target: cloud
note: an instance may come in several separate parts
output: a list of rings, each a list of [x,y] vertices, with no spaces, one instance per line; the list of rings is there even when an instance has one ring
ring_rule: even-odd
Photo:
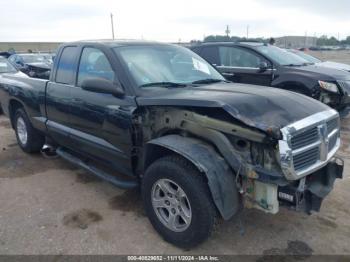
[[[256,0],[233,1],[229,0],[218,0],[214,2],[195,0],[178,0],[174,1],[154,0],[141,1],[131,0],[70,0],[38,0],[34,1],[18,0],[7,0],[1,5],[2,11],[0,17],[0,41],[70,41],[84,39],[111,38],[110,13],[114,13],[115,23],[115,33],[118,38],[141,38],[162,41],[188,41],[192,39],[202,39],[204,35],[217,34],[223,34],[226,26],[230,26],[232,35],[245,36],[247,25],[249,25],[249,35],[253,37],[291,35],[304,35],[307,31],[309,35],[319,35],[324,34],[336,36],[339,32],[342,38],[350,34],[350,17],[346,14],[350,8],[350,1],[342,0],[334,0],[331,5],[326,2],[308,0],[283,1],[273,0],[268,1]]]

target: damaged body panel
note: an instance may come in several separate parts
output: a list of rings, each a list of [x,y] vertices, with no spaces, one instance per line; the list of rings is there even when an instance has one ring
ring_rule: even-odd
[[[206,175],[213,200],[221,215],[226,221],[233,216],[238,211],[239,205],[239,198],[237,190],[232,190],[236,187],[232,171],[223,158],[219,156],[215,150],[209,145],[200,140],[187,137],[182,137],[178,135],[167,135],[150,141],[146,145],[155,145],[167,148],[183,156],[193,163],[200,171]]]
[[[219,83],[206,86],[197,87],[182,89],[162,90],[145,92],[143,96],[138,98],[137,101],[140,106],[177,106],[196,107],[221,108],[237,120],[248,126],[259,129],[264,132],[273,134],[277,139],[280,135],[280,128],[316,113],[329,109],[328,107],[319,102],[315,102],[309,98],[301,95],[272,88],[249,85],[238,84],[230,85],[226,83]],[[293,110],[293,114],[289,113]]]

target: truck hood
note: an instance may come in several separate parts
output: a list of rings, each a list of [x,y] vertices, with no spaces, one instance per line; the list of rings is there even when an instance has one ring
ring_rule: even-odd
[[[234,119],[238,120],[247,125],[273,135],[275,137],[279,137],[281,128],[302,119],[319,112],[329,110],[329,107],[313,99],[300,94],[269,87],[242,84],[224,83],[211,84],[203,86],[167,89],[168,88],[155,88],[144,90],[141,95],[135,99],[139,106],[176,106],[221,108],[231,115]]]
[[[288,67],[288,71],[295,71],[296,73],[306,75],[317,80],[332,81],[341,80],[345,81],[350,80],[350,75],[349,73],[339,69],[331,68],[324,66],[320,66],[317,64],[313,64],[315,65],[302,66],[298,67],[294,66],[292,67]]]

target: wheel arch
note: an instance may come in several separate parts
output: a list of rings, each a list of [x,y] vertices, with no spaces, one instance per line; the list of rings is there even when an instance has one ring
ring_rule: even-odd
[[[223,218],[226,220],[230,219],[239,209],[239,197],[235,182],[235,177],[231,169],[224,158],[220,156],[212,146],[198,139],[172,134],[154,139],[148,142],[145,147],[144,168],[145,169],[155,161],[164,156],[170,154],[177,154],[191,162],[206,178],[211,195],[216,207]]]
[[[22,103],[16,99],[11,99],[9,102],[8,108],[9,116],[12,128],[14,128],[14,119],[16,111],[20,108],[24,108],[24,107],[23,103]]]

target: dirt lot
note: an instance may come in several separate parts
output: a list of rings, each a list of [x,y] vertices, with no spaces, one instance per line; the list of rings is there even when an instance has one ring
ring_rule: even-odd
[[[332,61],[342,63],[350,64],[350,50],[343,50],[339,51],[308,51],[311,55],[315,56],[322,60],[327,61]]]
[[[32,156],[23,153],[17,145],[14,134],[7,119],[2,116],[0,120],[0,254],[146,254],[168,254],[189,253],[188,251],[178,249],[164,242],[154,231],[143,212],[138,193],[134,191],[123,191],[95,178],[60,159],[46,159],[39,155]],[[276,253],[337,254],[350,254],[350,190],[350,116],[343,120],[343,146],[339,152],[345,159],[346,163],[344,180],[337,182],[334,190],[326,200],[320,213],[310,216],[285,210],[276,215],[270,215],[254,210],[246,210],[243,217],[245,234],[240,235],[238,218],[221,224],[211,238],[201,246],[190,251],[190,253],[222,254],[265,254]]]
[[[0,254],[204,254],[258,254],[264,256],[271,254],[306,254],[305,258],[312,254],[350,254],[350,133],[350,115],[342,120],[342,146],[338,153],[345,159],[345,171],[343,180],[338,180],[333,191],[325,201],[320,213],[310,216],[285,210],[276,215],[270,215],[254,210],[246,210],[242,218],[245,231],[244,235],[240,234],[240,224],[237,218],[219,225],[213,235],[207,242],[195,249],[189,251],[178,249],[164,242],[153,229],[144,214],[138,192],[121,190],[92,176],[60,159],[46,159],[39,155],[28,155],[22,152],[17,145],[14,134],[7,119],[0,115]]]

